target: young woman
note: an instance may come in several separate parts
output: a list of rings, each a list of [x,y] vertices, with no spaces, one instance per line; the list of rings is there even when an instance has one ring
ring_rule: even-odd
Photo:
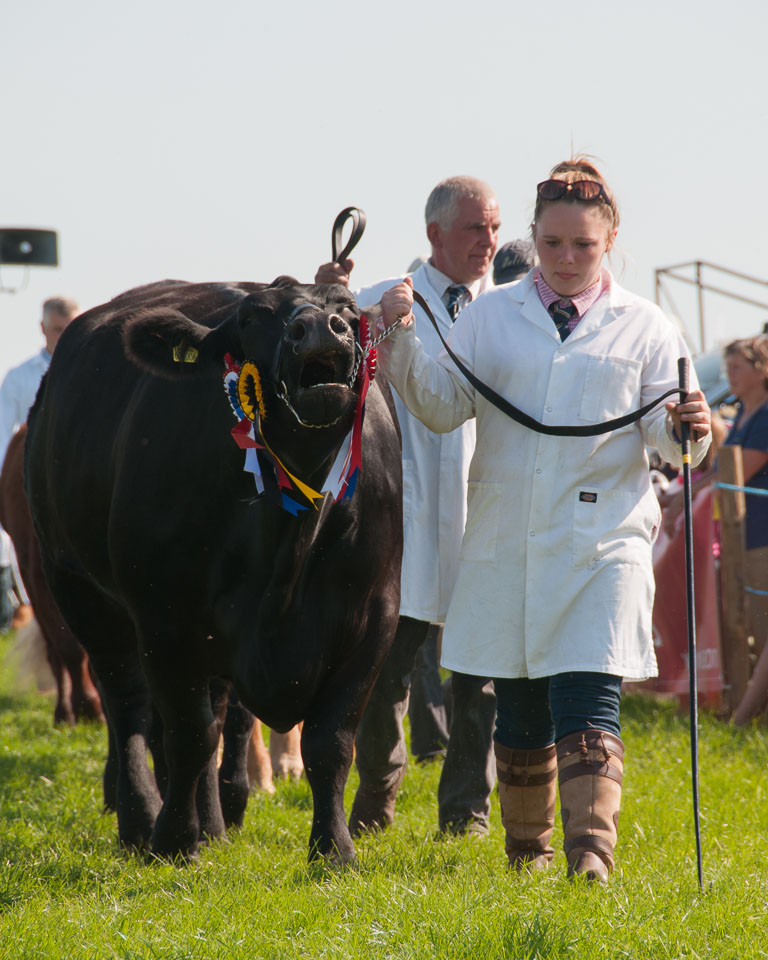
[[[459,576],[444,631],[442,662],[448,669],[494,677],[497,695],[496,750],[500,797],[508,858],[514,868],[539,869],[549,865],[558,780],[569,874],[605,881],[613,866],[624,751],[620,737],[619,702],[622,677],[641,679],[657,673],[650,628],[654,585],[650,550],[660,522],[660,510],[650,483],[646,445],[657,448],[664,460],[680,465],[679,420],[691,423],[693,463],[701,459],[709,442],[709,408],[695,384],[685,403],[660,405],[635,424],[593,438],[540,435],[515,423],[475,392],[445,352],[435,361],[425,354],[414,334],[411,319],[412,291],[407,278],[382,297],[382,325],[388,328],[401,316],[403,325],[379,348],[380,365],[410,410],[435,432],[452,430],[471,416],[477,418],[477,443],[470,471],[468,518],[461,551]],[[532,232],[540,263],[517,284],[486,293],[463,311],[451,332],[449,346],[474,375],[540,422],[562,425],[594,424],[629,413],[678,384],[677,359],[688,354],[682,338],[656,306],[622,289],[602,263],[617,234],[619,215],[613,195],[597,169],[582,157],[558,165],[538,187]]]

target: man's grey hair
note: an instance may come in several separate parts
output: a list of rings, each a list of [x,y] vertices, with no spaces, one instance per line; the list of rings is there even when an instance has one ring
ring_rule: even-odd
[[[442,181],[433,189],[428,198],[425,209],[425,224],[436,223],[443,229],[449,229],[458,215],[458,207],[460,199],[473,198],[484,200],[496,197],[494,192],[488,184],[474,177],[466,176],[456,176]]]
[[[74,299],[66,297],[53,297],[44,301],[42,308],[42,321],[43,327],[47,329],[50,321],[50,316],[54,313],[66,316],[73,317],[79,313],[79,306]]]

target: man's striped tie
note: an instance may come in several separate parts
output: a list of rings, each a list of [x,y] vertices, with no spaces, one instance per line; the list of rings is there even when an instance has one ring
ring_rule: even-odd
[[[443,296],[443,300],[452,322],[454,322],[459,313],[471,298],[470,292],[466,286],[458,284],[448,286]]]

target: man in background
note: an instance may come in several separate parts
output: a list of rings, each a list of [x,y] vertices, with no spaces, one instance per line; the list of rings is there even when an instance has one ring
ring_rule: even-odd
[[[79,312],[78,304],[70,298],[56,297],[45,300],[42,306],[41,330],[45,339],[45,345],[37,354],[8,371],[0,387],[0,469],[3,462],[8,445],[13,435],[26,420],[29,410],[34,402],[41,379],[47,371],[53,351],[64,329]],[[0,526],[0,631],[5,631],[11,626],[14,610],[12,562],[13,556],[10,538]]]
[[[445,618],[458,571],[458,560],[466,517],[467,475],[475,444],[474,419],[448,434],[434,434],[409,414],[399,397],[394,395],[403,438],[404,548],[400,618],[393,648],[373,690],[356,737],[356,761],[361,780],[350,815],[350,832],[389,826],[393,820],[396,795],[405,772],[407,758],[403,726],[416,658],[422,680],[431,673],[433,694],[423,693],[420,712],[422,741],[414,751],[422,760],[446,752],[438,793],[439,821],[441,832],[484,834],[488,831],[491,792],[496,779],[492,744],[496,702],[492,682],[456,672],[451,677],[451,723],[446,750],[445,720],[440,731],[440,690],[436,653],[439,626]],[[412,273],[414,287],[427,302],[445,338],[465,305],[493,286],[490,274],[500,226],[498,203],[490,186],[474,177],[453,177],[435,186],[427,201],[424,218],[432,255]],[[442,346],[424,311],[415,306],[416,333],[429,355],[437,355]],[[315,282],[348,284],[353,261],[325,264],[316,273]],[[380,301],[381,295],[401,278],[391,278],[354,293],[361,307]]]
[[[521,279],[536,263],[535,249],[532,243],[523,239],[517,239],[508,242],[499,247],[494,259],[493,268],[493,278],[495,286],[516,282]]]

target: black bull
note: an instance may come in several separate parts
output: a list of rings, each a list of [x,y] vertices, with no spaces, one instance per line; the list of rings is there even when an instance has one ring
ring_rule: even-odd
[[[242,703],[268,725],[282,732],[303,719],[302,752],[314,803],[309,855],[349,861],[355,852],[344,817],[343,792],[352,759],[354,734],[369,692],[391,644],[398,615],[402,542],[400,437],[391,396],[385,383],[376,380],[367,394],[362,440],[362,464],[353,498],[336,502],[329,496],[296,517],[260,496],[230,431],[236,422],[223,389],[224,355],[255,364],[262,377],[263,437],[289,471],[319,491],[332,458],[351,428],[361,379],[354,377],[360,313],[347,289],[336,285],[301,286],[289,277],[270,284],[192,284],[170,281],[132,290],[80,316],[63,334],[31,415],[26,460],[27,489],[51,588],[60,609],[90,655],[105,700],[112,749],[118,761],[116,800],[120,841],[165,856],[194,855],[201,836],[216,837],[242,818],[248,794],[244,771],[226,762],[216,774],[216,749],[226,710],[228,680]],[[158,725],[163,731],[153,777],[146,756]]]

